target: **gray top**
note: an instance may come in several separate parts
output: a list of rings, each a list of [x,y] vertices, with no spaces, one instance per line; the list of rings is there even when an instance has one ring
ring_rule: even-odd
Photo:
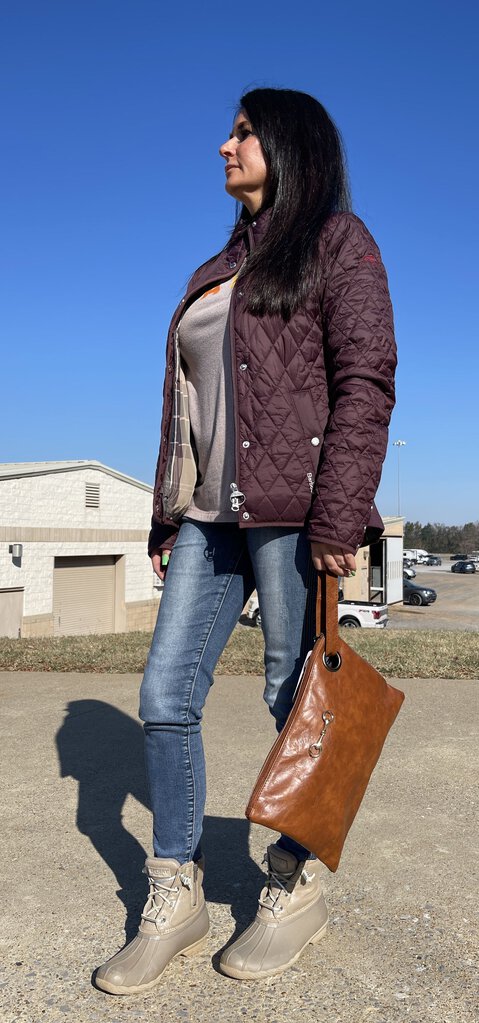
[[[185,515],[200,521],[237,522],[238,514],[230,509],[230,484],[235,481],[235,439],[230,338],[228,322],[231,295],[235,277],[208,290],[184,312],[179,327],[179,344],[187,384],[190,424],[197,451],[198,477],[196,489]]]

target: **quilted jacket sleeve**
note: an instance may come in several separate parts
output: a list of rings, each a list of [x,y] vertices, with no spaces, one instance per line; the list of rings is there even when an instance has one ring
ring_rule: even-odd
[[[387,445],[388,426],[395,399],[394,378],[396,359],[392,311],[386,274],[377,245],[363,223],[353,214],[338,215],[325,251],[322,311],[325,352],[328,380],[330,413],[324,439],[309,522],[309,540],[334,543],[353,553],[361,546],[380,478]]]
[[[151,527],[148,539],[148,555],[150,556],[161,551],[171,551],[176,541],[179,527],[175,523],[165,524],[160,524],[153,516],[151,522]]]

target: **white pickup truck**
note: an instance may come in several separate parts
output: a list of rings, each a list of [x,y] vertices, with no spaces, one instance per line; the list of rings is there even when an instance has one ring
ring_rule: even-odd
[[[343,600],[339,600],[338,605],[338,621],[340,626],[352,628],[362,627],[373,628],[382,628],[386,626],[388,621],[387,605],[365,601]]]
[[[351,628],[363,627],[372,628],[384,628],[387,624],[388,618],[387,605],[364,601],[345,600],[340,598],[338,602],[338,621],[340,626]],[[261,617],[257,595],[254,593],[247,606],[246,617],[252,625],[261,625]]]

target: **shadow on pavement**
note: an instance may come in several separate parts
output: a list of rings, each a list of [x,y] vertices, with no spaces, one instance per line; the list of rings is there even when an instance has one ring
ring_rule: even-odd
[[[122,811],[126,798],[130,794],[149,810],[149,804],[144,763],[143,730],[140,724],[123,712],[102,700],[82,699],[67,703],[65,718],[56,736],[61,778],[71,776],[79,782],[76,822],[78,830],[90,839],[95,849],[115,875],[119,888],[117,894],[126,909],[125,934],[127,942],[135,935],[147,892],[146,877],[142,874],[146,853],[141,843],[123,826]],[[249,824],[247,819],[208,817],[204,820],[203,845],[206,859],[205,894],[208,901],[230,904],[235,925],[235,936],[247,924],[254,914],[258,895],[265,877],[249,854]]]

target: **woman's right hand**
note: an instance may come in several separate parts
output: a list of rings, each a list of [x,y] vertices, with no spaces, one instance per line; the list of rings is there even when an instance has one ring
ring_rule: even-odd
[[[169,552],[160,551],[160,552],[153,553],[151,557],[152,565],[154,571],[161,581],[164,581],[166,574],[168,566],[168,560],[165,565],[161,563],[167,554],[169,560]]]

